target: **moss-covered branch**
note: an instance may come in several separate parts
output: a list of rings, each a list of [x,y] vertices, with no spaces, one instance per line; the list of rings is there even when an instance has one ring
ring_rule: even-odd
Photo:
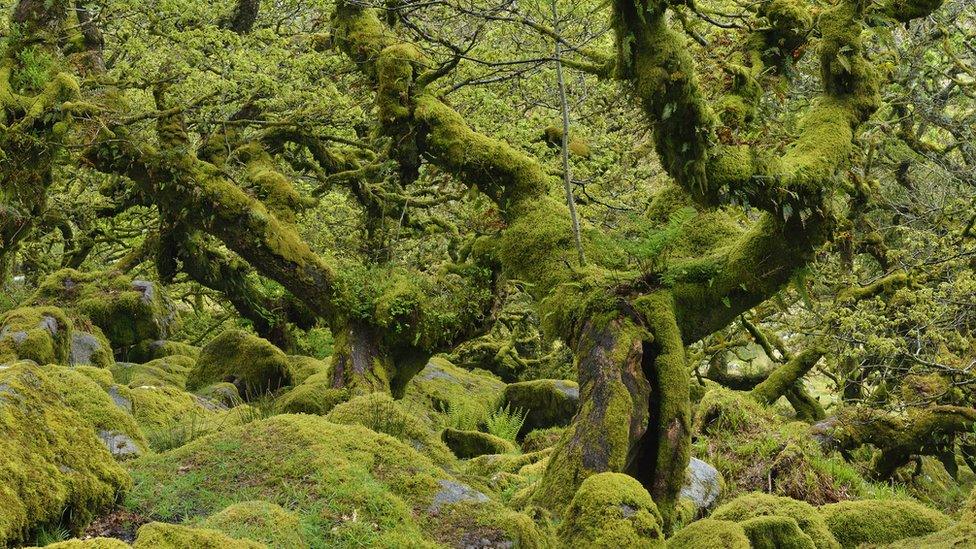
[[[813,368],[822,357],[824,353],[817,349],[807,349],[793,356],[789,361],[775,369],[765,380],[750,391],[750,396],[764,404],[772,404],[781,397],[786,395],[803,376]]]

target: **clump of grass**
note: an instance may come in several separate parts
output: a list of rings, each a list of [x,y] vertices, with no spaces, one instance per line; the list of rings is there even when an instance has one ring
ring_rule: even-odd
[[[43,526],[38,529],[35,534],[35,538],[34,542],[36,546],[41,547],[67,540],[71,537],[71,532],[63,526],[59,525],[53,526]]]
[[[517,436],[524,424],[528,412],[520,408],[511,409],[509,404],[503,408],[499,408],[489,414],[485,420],[485,424],[487,431],[491,434],[515,443]]]
[[[171,423],[160,429],[152,430],[147,433],[146,437],[149,444],[152,449],[158,452],[164,452],[184,445],[204,434],[203,432],[202,421],[199,414],[190,414],[188,421],[176,422]]]

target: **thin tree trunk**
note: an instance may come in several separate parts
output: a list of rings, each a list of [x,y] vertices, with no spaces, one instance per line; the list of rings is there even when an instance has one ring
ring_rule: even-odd
[[[557,37],[554,41],[554,55],[562,123],[562,134],[561,151],[564,187],[578,254],[579,261],[581,266],[586,264],[585,254],[582,243],[580,224],[576,208],[574,196],[572,190],[572,176],[569,159],[570,119],[565,83],[562,69],[561,52],[561,46],[558,36],[560,22],[558,12],[557,0],[552,0],[553,30]]]

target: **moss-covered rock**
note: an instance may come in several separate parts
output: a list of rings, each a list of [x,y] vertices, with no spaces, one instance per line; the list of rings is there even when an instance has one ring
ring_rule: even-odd
[[[413,414],[430,416],[443,415],[452,407],[462,402],[467,407],[487,413],[495,408],[506,385],[496,376],[483,370],[468,371],[458,367],[441,357],[433,357],[421,371],[409,381],[406,387],[403,403]]]
[[[77,532],[101,509],[111,505],[120,493],[130,487],[130,479],[98,438],[91,424],[64,402],[55,382],[50,379],[43,368],[27,361],[0,367],[0,498],[0,545],[14,543],[22,539],[33,528],[62,523]]]
[[[312,357],[301,355],[288,355],[289,369],[292,384],[297,385],[303,383],[311,377],[316,376],[320,379],[329,379],[331,372],[330,360],[323,361]]]
[[[297,515],[273,503],[260,500],[252,500],[231,505],[206,519],[201,525],[206,528],[220,531],[234,538],[254,540],[278,549],[304,549],[310,544],[304,539],[299,519]]]
[[[119,394],[131,402],[132,412],[137,422],[148,437],[178,427],[192,429],[199,429],[203,423],[213,418],[220,409],[207,400],[174,387],[162,386],[140,386],[127,390],[123,388],[118,389]]]
[[[242,425],[229,427],[165,453],[145,455],[131,463],[135,487],[126,501],[127,508],[154,520],[193,520],[217,513],[233,504],[259,499],[287,507],[314,536],[306,538],[311,546],[425,547],[433,545],[463,546],[484,538],[503,546],[538,547],[546,539],[527,516],[511,511],[492,500],[479,498],[470,489],[448,490],[441,482],[456,482],[451,476],[409,445],[359,425],[341,425],[313,415],[280,415]]]
[[[740,525],[730,521],[710,519],[704,519],[692,523],[678,531],[674,536],[667,540],[667,549],[712,549],[716,548],[731,549],[751,549],[750,540]]]
[[[199,356],[200,347],[182,342],[165,340],[145,340],[140,342],[129,350],[127,356],[128,360],[136,362],[147,362],[166,357],[177,355],[184,356],[195,359]]]
[[[724,480],[718,470],[707,463],[696,458],[691,458],[685,473],[685,480],[679,494],[680,498],[689,502],[693,507],[694,514],[701,515],[713,508],[718,501],[724,486]]]
[[[81,272],[71,269],[65,269],[51,274],[41,282],[30,303],[36,305],[56,305],[84,316],[101,329],[114,348],[130,347],[146,340],[156,340],[166,336],[174,325],[174,316],[159,287],[153,282],[133,279],[120,273],[106,272]]]
[[[113,365],[111,369],[117,380],[125,380],[130,387],[152,386],[157,387],[167,386],[185,390],[188,377],[195,365],[195,359],[182,355],[173,355],[153,360],[143,364],[119,363]]]
[[[56,307],[21,307],[7,312],[0,316],[0,363],[11,362],[18,360],[31,360],[39,364],[68,364],[70,355],[71,323],[64,311]]]
[[[407,411],[401,404],[386,393],[370,393],[337,405],[325,416],[328,420],[336,423],[350,425],[355,424],[362,425],[376,432],[387,434],[406,443],[440,465],[447,465],[454,461],[454,457],[447,446],[443,443],[429,424]]]
[[[459,458],[466,459],[488,454],[503,454],[515,452],[516,448],[514,444],[506,440],[488,433],[448,428],[442,432],[441,438],[451,451]]]
[[[344,388],[334,388],[329,377],[328,373],[311,375],[303,382],[279,397],[276,401],[277,409],[282,413],[304,413],[322,415],[328,414],[337,405],[349,399],[349,391]]]
[[[816,546],[811,538],[801,530],[795,519],[783,516],[760,516],[738,523],[746,534],[750,541],[753,549],[816,549]]]
[[[902,539],[930,534],[949,527],[951,523],[948,517],[938,511],[912,501],[902,500],[859,500],[826,505],[821,508],[827,524],[836,539],[845,549],[858,547],[862,544],[878,544],[894,542]]]
[[[509,384],[505,389],[503,396],[503,404],[509,406],[512,410],[521,409],[526,412],[526,418],[522,430],[523,434],[535,429],[569,425],[579,405],[579,387],[576,382],[565,380],[553,380],[543,379]]]
[[[216,337],[202,348],[196,363],[187,380],[187,386],[191,389],[197,389],[218,382],[230,382],[237,386],[242,397],[246,400],[263,396],[280,388],[291,384],[291,363],[287,355],[267,340],[240,330],[227,330]]]
[[[266,549],[266,545],[254,541],[235,539],[215,530],[200,528],[193,528],[180,525],[155,522],[147,524],[139,528],[133,547],[139,549]]]
[[[225,382],[219,382],[205,387],[197,391],[196,394],[217,404],[228,407],[233,407],[243,403],[237,388],[234,384]]]
[[[741,522],[757,517],[766,516],[782,516],[794,519],[802,531],[809,536],[818,549],[835,549],[841,547],[832,534],[820,512],[808,503],[785,497],[776,496],[758,492],[744,495],[718,507],[710,517],[714,519]]]
[[[494,454],[484,455],[468,460],[465,464],[465,472],[478,477],[489,478],[501,473],[516,474],[525,467],[545,460],[552,452],[551,448],[535,452],[520,454]]]
[[[51,365],[44,368],[43,374],[68,406],[78,413],[115,457],[120,458],[132,457],[143,453],[148,447],[146,439],[134,418],[124,409],[119,407],[103,386],[81,371],[70,368]]]
[[[79,321],[75,321],[71,335],[68,363],[73,366],[92,366],[100,368],[110,368],[115,362],[111,344],[98,327],[94,325],[85,326]]]
[[[944,530],[926,536],[909,538],[880,546],[888,549],[970,549],[976,546],[976,522],[970,521],[961,521],[959,524]]]
[[[619,473],[599,473],[591,476],[584,480],[571,501],[558,531],[559,540],[562,545],[569,547],[601,547],[608,548],[631,547],[664,547],[664,539],[661,524],[661,517],[649,494],[635,478]]]

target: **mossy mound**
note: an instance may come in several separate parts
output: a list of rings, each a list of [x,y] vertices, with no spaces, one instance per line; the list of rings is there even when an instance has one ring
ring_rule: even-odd
[[[635,478],[619,473],[600,473],[589,477],[583,481],[570,503],[558,531],[559,541],[565,546],[616,548],[621,547],[664,547],[664,540],[661,525],[661,517],[656,506],[648,493]]]
[[[802,531],[794,518],[782,516],[760,516],[738,523],[749,539],[753,549],[816,549],[816,545],[810,537]]]
[[[254,541],[235,539],[215,530],[200,528],[194,528],[173,524],[155,522],[144,525],[139,529],[133,547],[139,549],[266,549],[266,545]]]
[[[118,387],[117,391],[120,397],[127,399],[131,402],[133,416],[150,440],[155,436],[177,429],[200,430],[204,425],[217,417],[221,409],[210,401],[173,387],[157,386],[141,386],[136,388]]]
[[[81,371],[70,368],[51,365],[43,368],[43,374],[63,400],[65,404],[77,412],[103,442],[113,455],[121,458],[134,456],[143,453],[149,446],[135,419],[123,408],[119,407],[103,386]]]
[[[445,414],[452,406],[461,403],[470,408],[480,410],[485,414],[494,409],[499,401],[505,388],[505,383],[495,375],[483,370],[468,371],[454,365],[444,358],[435,357],[415,376],[407,384],[403,401],[405,406],[413,413],[430,417],[440,414]]]
[[[76,532],[91,520],[96,512],[114,503],[118,495],[130,486],[130,480],[124,469],[119,466],[88,422],[62,399],[56,383],[45,373],[44,368],[25,361],[0,368],[0,496],[0,545],[21,541],[33,529],[41,526],[62,524]]]
[[[56,305],[87,317],[92,323],[100,328],[114,348],[130,347],[146,340],[157,340],[164,336],[173,328],[174,316],[159,287],[152,282],[133,279],[125,275],[111,272],[81,272],[71,269],[66,269],[51,274],[41,282],[30,303],[36,305]]]
[[[845,548],[855,548],[863,544],[877,544],[895,542],[906,538],[926,535],[948,528],[952,522],[943,513],[914,502],[905,500],[858,500],[826,505],[821,508],[827,524],[837,541]]]
[[[278,549],[302,549],[310,546],[303,536],[298,516],[273,503],[260,500],[254,500],[234,504],[207,518],[201,525],[206,528],[220,531],[234,538],[254,540]]]
[[[464,540],[486,539],[523,547],[536,547],[545,540],[529,518],[511,511],[455,480],[407,444],[359,425],[340,425],[314,415],[282,415],[224,429],[169,452],[144,456],[131,463],[135,486],[125,503],[128,509],[155,520],[193,520],[217,513],[230,505],[258,499],[288,507],[297,516],[306,539],[312,547],[358,546],[423,547],[437,545],[464,546]]]
[[[448,428],[442,432],[441,438],[454,455],[462,459],[466,459],[489,454],[503,454],[515,452],[517,447],[509,441],[491,434],[477,431],[471,431]]]
[[[225,382],[220,382],[200,389],[195,393],[199,396],[217,404],[228,407],[233,407],[243,403],[236,385]]]
[[[694,423],[695,440],[692,455],[714,466],[726,481],[726,493],[733,495],[761,490],[819,505],[846,500],[865,492],[865,483],[862,476],[839,456],[825,453],[823,448],[810,433],[810,427],[806,423],[781,419],[772,411],[742,393],[722,388],[716,388],[708,391],[703,397],[696,412]]]
[[[288,355],[289,369],[292,384],[297,385],[303,383],[314,376],[318,379],[329,379],[331,370],[330,361],[324,361],[312,357],[301,355]]]
[[[7,312],[0,316],[0,363],[22,360],[31,360],[38,364],[68,364],[70,355],[71,323],[64,311],[56,307],[21,307]]]
[[[813,542],[818,549],[835,549],[840,547],[827,525],[823,516],[816,508],[805,502],[785,497],[776,496],[758,492],[741,496],[717,508],[710,517],[714,519],[741,522],[754,518],[765,516],[779,516],[792,518],[800,528]]]
[[[579,388],[577,383],[566,380],[543,379],[509,384],[505,389],[503,396],[503,404],[514,410],[519,409],[526,411],[526,417],[522,430],[523,434],[535,429],[565,426],[570,423],[579,405]]]
[[[750,541],[742,527],[734,522],[722,520],[704,519],[692,523],[678,531],[675,535],[667,540],[667,549],[713,549],[717,548],[730,549],[751,549]]]
[[[195,359],[199,356],[200,351],[200,347],[181,342],[165,340],[144,340],[139,343],[130,349],[127,356],[128,360],[139,362],[147,362],[166,357],[177,355],[183,356]]]
[[[976,522],[969,522],[963,521],[953,527],[925,536],[906,539],[881,546],[890,549],[970,549],[976,546]]]
[[[188,377],[187,386],[191,389],[197,389],[218,382],[229,382],[236,385],[242,397],[246,400],[260,397],[291,384],[291,363],[287,355],[267,340],[240,330],[228,330],[221,333],[201,349],[196,365]]]
[[[149,361],[143,364],[118,363],[110,369],[118,381],[123,382],[134,388],[145,386],[160,387],[167,386],[185,390],[188,377],[195,365],[195,359],[182,355],[173,355]]]
[[[484,478],[489,478],[500,473],[517,473],[525,467],[545,460],[552,453],[552,449],[546,449],[541,451],[521,454],[496,454],[484,455],[468,460],[465,464],[465,471],[469,474]]]
[[[387,434],[418,450],[439,465],[450,465],[455,459],[448,447],[438,437],[431,426],[409,412],[397,401],[393,400],[391,396],[385,393],[373,393],[357,397],[334,407],[325,417],[335,423],[350,425],[355,424],[362,425],[376,432]]]
[[[281,396],[276,401],[277,409],[282,413],[304,413],[322,415],[328,414],[336,405],[346,401],[349,397],[348,389],[340,388],[334,388],[327,373],[323,374],[314,374],[298,385]]]

